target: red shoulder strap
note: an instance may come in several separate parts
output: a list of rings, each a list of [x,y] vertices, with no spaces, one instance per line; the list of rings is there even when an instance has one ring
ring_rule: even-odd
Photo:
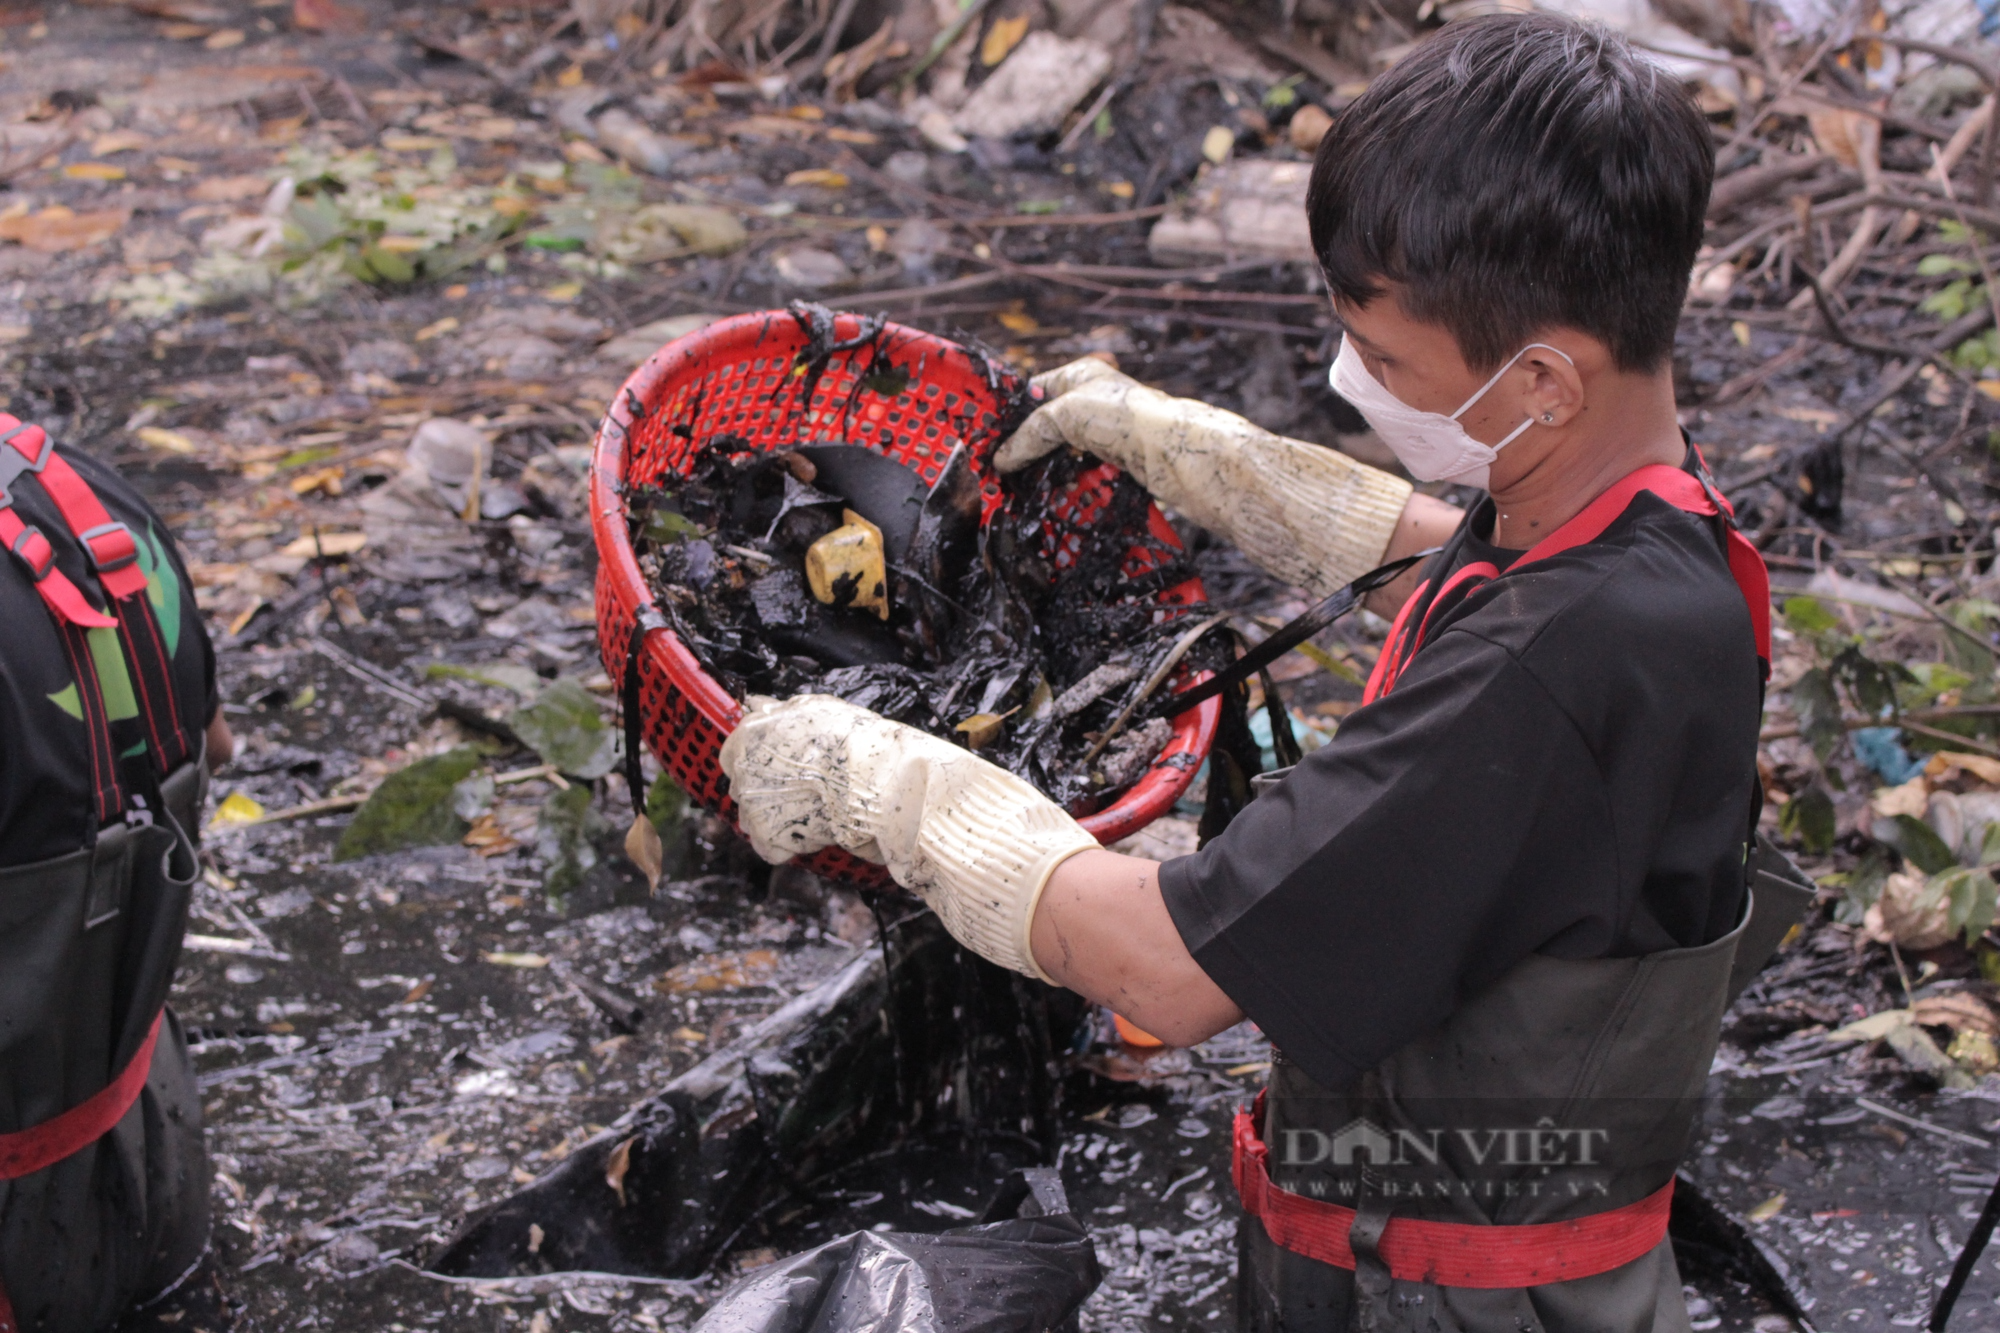
[[[1628,507],[1640,492],[1648,492],[1689,513],[1721,516],[1728,521],[1725,558],[1749,612],[1761,670],[1768,679],[1771,657],[1771,613],[1768,570],[1756,548],[1733,524],[1733,509],[1714,487],[1697,452],[1699,474],[1662,464],[1647,465],[1624,477],[1509,566],[1508,573],[1598,538]],[[1420,585],[1397,617],[1364,693],[1364,704],[1388,692],[1421,642],[1436,604],[1453,588],[1472,579],[1498,577],[1494,567],[1482,562],[1458,570],[1431,601],[1414,633],[1407,632],[1407,621],[1429,584]]]
[[[22,564],[49,610],[62,622],[88,628],[112,628],[118,622],[94,608],[72,581],[57,567],[54,548],[40,529],[23,521],[13,503],[12,487],[21,475],[44,472],[55,454],[54,446],[40,426],[26,425],[13,417],[0,412],[0,442],[12,446],[11,451],[0,449],[0,543]]]
[[[60,622],[82,629],[118,628],[156,770],[164,775],[192,754],[174,687],[172,658],[148,597],[148,579],[140,564],[137,538],[125,524],[112,518],[86,480],[62,457],[42,428],[0,413],[0,440],[13,448],[0,450],[0,538],[27,567],[47,605]],[[22,475],[34,475],[83,549],[114,615],[99,613],[55,565],[54,549],[40,530],[22,520],[13,505],[10,485]]]

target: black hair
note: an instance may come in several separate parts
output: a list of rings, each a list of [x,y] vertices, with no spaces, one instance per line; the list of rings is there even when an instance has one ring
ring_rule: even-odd
[[[1318,148],[1307,197],[1312,245],[1332,294],[1363,306],[1397,282],[1406,314],[1449,329],[1470,366],[1490,370],[1546,329],[1571,326],[1604,342],[1623,371],[1653,371],[1669,356],[1702,230],[1715,167],[1709,126],[1684,87],[1604,28],[1548,13],[1465,19],[1449,25],[1386,72],[1338,116]]]

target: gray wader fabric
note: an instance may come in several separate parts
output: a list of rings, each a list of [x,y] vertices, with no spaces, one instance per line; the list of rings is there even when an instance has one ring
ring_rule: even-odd
[[[1358,1211],[1352,1234],[1357,1272],[1279,1247],[1253,1217],[1240,1224],[1239,1323],[1245,1332],[1397,1330],[1434,1333],[1683,1333],[1689,1326],[1670,1240],[1624,1266],[1594,1276],[1524,1288],[1480,1289],[1396,1280],[1369,1251],[1391,1216],[1478,1225],[1554,1222],[1607,1211],[1645,1199],[1671,1179],[1686,1149],[1728,1004],[1810,902],[1810,883],[1765,843],[1752,866],[1753,893],[1737,930],[1708,945],[1633,958],[1568,961],[1534,955],[1342,1094],[1321,1088],[1277,1054],[1262,1129],[1275,1185]]]
[[[169,776],[161,790],[172,817],[152,826],[107,826],[92,847],[52,860],[0,871],[0,1134],[42,1125],[100,1091],[131,1059],[162,1010],[177,961],[199,861],[185,832],[200,811],[201,764],[198,759]],[[199,1259],[207,1244],[209,1180],[195,1077],[179,1021],[165,1012],[143,1092],[117,1125],[97,1141],[48,1168],[0,1183],[0,1279],[23,1333],[87,1333],[112,1325],[124,1312],[169,1288]]]

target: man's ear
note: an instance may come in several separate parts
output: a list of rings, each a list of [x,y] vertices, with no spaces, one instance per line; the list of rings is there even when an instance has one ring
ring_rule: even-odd
[[[1560,332],[1544,336],[1525,351],[1518,364],[1529,373],[1520,403],[1521,411],[1540,425],[1560,428],[1574,419],[1583,408],[1585,375],[1601,363],[1609,365],[1609,351],[1589,336]]]

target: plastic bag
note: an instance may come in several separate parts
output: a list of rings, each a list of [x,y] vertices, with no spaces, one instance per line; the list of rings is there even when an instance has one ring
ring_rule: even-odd
[[[1065,1214],[967,1226],[935,1234],[863,1231],[850,1234],[761,1269],[730,1288],[695,1326],[694,1333],[1034,1333],[1061,1328],[1102,1280],[1093,1242],[1075,1217]]]

